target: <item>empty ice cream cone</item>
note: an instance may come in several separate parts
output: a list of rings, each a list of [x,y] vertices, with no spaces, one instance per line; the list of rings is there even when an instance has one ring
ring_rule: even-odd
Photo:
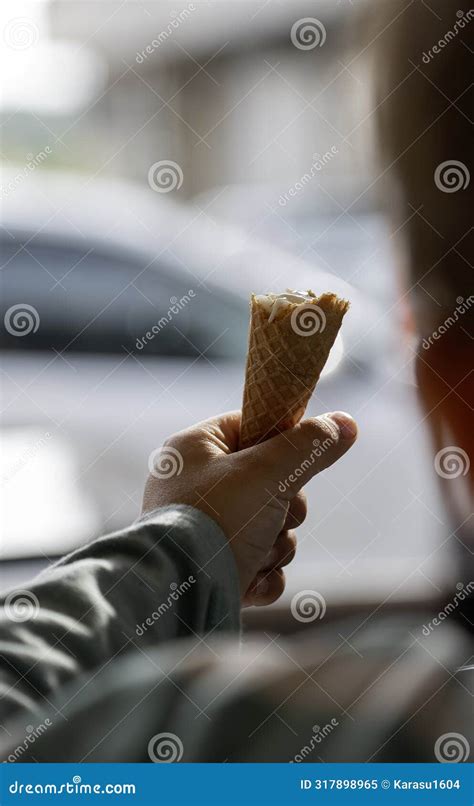
[[[289,291],[283,294],[252,295],[250,328],[242,413],[240,448],[247,448],[297,424],[303,416],[334,342],[349,304],[332,293],[325,293],[318,297],[311,291],[302,293]]]

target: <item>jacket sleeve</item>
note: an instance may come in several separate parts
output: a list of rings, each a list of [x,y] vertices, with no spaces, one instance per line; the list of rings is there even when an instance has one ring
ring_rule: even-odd
[[[0,674],[1,722],[22,710],[31,715],[48,704],[59,686],[88,670],[99,669],[131,649],[144,651],[180,636],[205,635],[215,631],[238,632],[240,625],[240,594],[236,567],[228,542],[218,525],[206,515],[191,507],[177,506],[158,509],[126,529],[98,539],[67,556],[38,576],[26,589],[10,591],[0,598]]]

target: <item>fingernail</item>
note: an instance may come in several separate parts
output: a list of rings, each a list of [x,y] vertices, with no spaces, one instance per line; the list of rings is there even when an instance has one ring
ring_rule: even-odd
[[[357,433],[357,424],[348,413],[337,411],[328,415],[332,421],[336,424],[339,429],[340,433],[344,439],[352,439],[356,437]]]

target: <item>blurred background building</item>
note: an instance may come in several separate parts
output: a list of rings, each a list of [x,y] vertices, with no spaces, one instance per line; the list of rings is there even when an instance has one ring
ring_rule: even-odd
[[[252,2],[237,0],[200,1],[179,6],[169,2],[114,2],[63,0],[36,0],[32,3],[2,3],[5,78],[3,146],[8,156],[25,157],[22,146],[38,151],[48,145],[55,150],[49,165],[145,180],[150,163],[162,152],[179,163],[187,176],[180,194],[187,199],[217,186],[271,184],[282,191],[310,168],[315,154],[322,154],[336,144],[339,154],[321,177],[330,194],[323,198],[326,211],[366,190],[368,173],[373,170],[373,123],[367,60],[354,29],[360,24],[355,12],[362,2],[317,0],[313,2]],[[324,45],[311,46],[311,23],[301,50],[291,42],[291,26],[297,21],[318,15],[324,28]],[[359,209],[371,209],[373,196],[367,191]]]

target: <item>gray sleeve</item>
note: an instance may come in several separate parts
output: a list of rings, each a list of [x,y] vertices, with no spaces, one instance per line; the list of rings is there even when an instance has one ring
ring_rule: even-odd
[[[41,574],[25,589],[10,592],[0,598],[0,636],[2,720],[22,709],[30,713],[49,703],[57,687],[86,671],[100,668],[132,649],[145,651],[180,636],[203,635],[219,631],[236,632],[240,629],[240,598],[237,571],[229,545],[222,531],[212,519],[192,507],[177,506],[158,509],[124,530],[99,539],[67,556]]]

